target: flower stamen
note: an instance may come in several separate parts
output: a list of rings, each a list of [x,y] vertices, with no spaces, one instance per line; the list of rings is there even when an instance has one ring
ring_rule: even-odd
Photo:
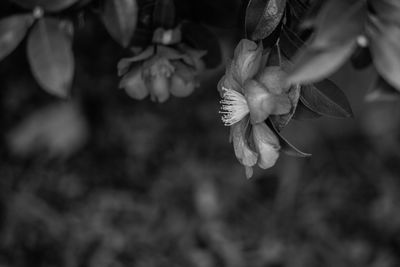
[[[218,112],[222,114],[222,120],[225,126],[230,126],[238,122],[244,118],[249,112],[249,108],[246,100],[244,96],[240,93],[234,90],[222,87],[223,93],[222,99],[220,102],[222,106],[220,111]]]

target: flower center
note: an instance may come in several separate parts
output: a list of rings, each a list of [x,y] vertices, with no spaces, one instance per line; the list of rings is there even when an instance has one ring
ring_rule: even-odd
[[[230,126],[238,122],[244,118],[249,112],[249,108],[246,100],[244,96],[240,93],[234,90],[229,89],[222,86],[223,94],[222,99],[220,102],[222,105],[220,112],[218,112],[222,114],[222,120],[225,126]]]

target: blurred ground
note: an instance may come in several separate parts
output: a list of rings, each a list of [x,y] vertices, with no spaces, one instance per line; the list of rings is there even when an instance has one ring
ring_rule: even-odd
[[[23,52],[17,51],[0,65],[1,82],[2,130],[3,136],[0,171],[0,266],[39,266],[94,267],[129,266],[147,267],[160,266],[198,266],[301,267],[326,266],[399,267],[400,238],[399,131],[399,108],[397,103],[364,104],[361,97],[367,90],[372,72],[354,73],[348,66],[333,78],[350,97],[356,118],[352,120],[338,120],[326,118],[305,122],[294,122],[283,132],[292,142],[313,155],[312,159],[295,159],[283,155],[274,169],[256,172],[252,180],[246,180],[243,170],[234,157],[232,145],[228,143],[228,129],[223,126],[218,115],[218,95],[214,87],[221,73],[210,74],[195,94],[185,99],[172,99],[163,105],[132,100],[116,88],[115,66],[119,56],[117,46],[101,35],[96,37],[100,45],[93,51],[91,43],[77,43],[77,80],[82,88],[76,88],[78,103],[89,123],[90,133],[86,145],[71,157],[52,159],[39,155],[23,158],[10,154],[6,148],[10,130],[29,114],[56,102],[36,87],[24,66]]]

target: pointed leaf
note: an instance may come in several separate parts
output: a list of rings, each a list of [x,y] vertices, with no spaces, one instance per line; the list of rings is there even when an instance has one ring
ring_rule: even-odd
[[[290,29],[286,27],[283,27],[283,30],[281,35],[279,44],[282,51],[285,55],[286,57],[291,58],[295,55],[298,50],[304,45],[304,43],[300,37]]]
[[[153,17],[154,23],[154,27],[160,27],[166,29],[170,29],[174,27],[175,25],[175,6],[173,0],[156,0]]]
[[[332,74],[341,67],[342,64],[349,58],[355,47],[356,43],[354,42],[349,42],[338,46],[321,49],[313,47],[308,47],[300,51],[294,58],[294,65],[289,72],[288,79],[291,84],[304,84],[311,83],[322,80]]]
[[[104,2],[104,6],[102,12],[102,19],[105,26],[107,30],[114,40],[124,47],[128,46],[131,39],[135,30],[137,24],[138,14],[138,8],[136,0],[108,0]]]
[[[272,121],[267,121],[267,125],[270,126],[276,135],[278,137],[281,148],[281,151],[290,156],[299,157],[308,157],[312,156],[311,154],[300,151],[300,150],[286,140],[275,127],[271,122]]]
[[[65,23],[55,19],[45,18],[38,21],[30,33],[28,40],[27,52],[30,65],[33,74],[40,86],[49,93],[61,97],[68,97],[72,82],[74,70],[74,60],[71,45],[71,36],[65,29]]]
[[[36,7],[42,7],[44,10],[53,12],[55,11],[59,11],[65,9],[78,1],[79,0],[10,0],[23,7],[28,9],[32,9]]]
[[[292,118],[296,120],[303,120],[316,119],[321,117],[321,115],[313,111],[303,104],[302,101],[299,101],[295,112]]]
[[[378,77],[378,78],[374,84],[371,91],[365,96],[366,101],[372,102],[375,101],[390,101],[399,100],[400,98],[400,92],[394,88],[389,84],[381,77]]]
[[[323,81],[313,85],[309,85],[303,86],[301,90],[301,94],[300,98],[302,102],[306,106],[313,111],[318,113],[322,115],[330,116],[340,118],[348,117],[352,117],[353,115],[350,105],[344,93],[332,82],[328,80]]]
[[[11,53],[19,44],[25,36],[29,27],[31,26],[34,20],[31,14],[27,15],[16,15],[1,19],[0,22],[0,60],[1,60]]]
[[[393,25],[387,25],[385,24],[375,16],[370,15],[370,22],[367,26],[367,32],[370,37],[370,47],[374,63],[379,74],[389,83],[398,90],[400,90],[400,44],[399,46],[400,38],[400,27]]]
[[[315,31],[314,37],[311,44],[316,47],[330,47],[334,45],[338,45],[355,39],[360,34],[363,32],[366,15],[366,1],[352,0],[345,0],[341,1],[333,0],[329,0],[321,9],[314,23]]]
[[[273,32],[280,22],[284,13],[286,5],[286,0],[250,0],[246,10],[245,24],[246,30],[246,34],[250,39],[255,40],[260,40],[265,38]]]

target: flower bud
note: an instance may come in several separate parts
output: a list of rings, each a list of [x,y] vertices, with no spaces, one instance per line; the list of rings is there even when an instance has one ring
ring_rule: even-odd
[[[140,67],[136,67],[128,72],[128,73],[124,75],[120,82],[119,87],[119,88],[123,88],[128,95],[133,98],[139,100],[141,100],[148,96],[149,92],[145,85],[144,81],[142,77],[142,72]]]

